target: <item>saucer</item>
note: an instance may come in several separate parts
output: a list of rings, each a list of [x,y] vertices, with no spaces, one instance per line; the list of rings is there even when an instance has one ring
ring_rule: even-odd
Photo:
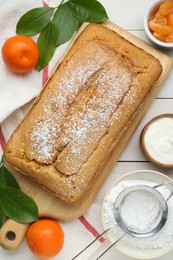
[[[139,259],[152,259],[164,255],[173,249],[173,232],[172,228],[173,224],[173,181],[165,175],[159,172],[147,170],[142,170],[129,173],[117,180],[108,190],[105,195],[102,205],[101,213],[102,223],[104,230],[111,229],[107,236],[109,240],[113,243],[117,240],[119,240],[114,247],[123,253],[131,257]],[[134,185],[139,194],[134,198],[134,203],[127,204],[132,206],[126,212],[127,218],[123,219],[124,223],[119,223],[120,215],[116,217],[119,208],[116,213],[116,205],[120,205],[120,202],[125,202],[126,195],[131,193],[134,189]],[[153,222],[153,228],[149,229],[148,233],[140,235],[143,218],[145,221],[145,216],[148,222],[148,228]],[[146,201],[140,203],[140,191],[149,192],[154,189],[153,196],[149,196]],[[138,212],[136,208],[136,217],[131,210],[132,208],[137,206],[143,210],[147,209],[146,215],[138,218]],[[140,232],[136,235],[133,234],[134,228],[139,227]],[[160,204],[160,209],[158,209],[158,216],[154,216],[155,212],[157,213],[156,206]],[[135,216],[137,222],[133,222],[134,218],[131,219],[130,216]],[[157,196],[158,200],[153,200],[154,196]],[[161,218],[159,215],[161,211],[159,210],[163,210]],[[129,227],[132,228],[132,232],[129,232]],[[154,217],[158,223],[158,224],[154,222]],[[134,226],[130,226],[132,222]],[[137,200],[139,203],[135,204]],[[138,227],[136,223],[139,223]]]

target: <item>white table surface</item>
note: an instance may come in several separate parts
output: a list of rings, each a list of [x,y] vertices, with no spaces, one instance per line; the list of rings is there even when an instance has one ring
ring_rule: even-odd
[[[173,73],[171,72],[169,76],[162,86],[161,90],[141,122],[139,126],[112,171],[97,196],[91,207],[86,214],[84,218],[89,219],[92,214],[92,207],[97,207],[97,214],[93,217],[99,233],[103,231],[101,223],[100,212],[102,200],[105,193],[111,183],[121,176],[132,171],[144,169],[149,169],[162,172],[173,178],[173,169],[161,169],[154,166],[148,162],[141,151],[139,144],[139,139],[141,131],[144,126],[150,119],[159,114],[164,113],[173,113]],[[145,41],[149,42],[144,31],[143,24],[143,17],[145,9],[150,0],[99,0],[105,7],[109,16],[110,20]],[[88,242],[95,238],[86,228],[79,230],[75,230],[75,226],[78,220],[73,221],[74,228],[74,233],[72,234],[68,232],[68,227],[72,223],[62,223],[65,234],[65,244],[61,253],[52,259],[69,260],[69,251],[70,249],[69,244],[74,248],[73,244],[74,242],[76,232],[78,232],[78,237],[86,237]],[[12,251],[8,251],[0,248],[0,259],[5,260],[32,260],[37,259],[29,251],[24,240],[19,249]],[[17,110],[1,124],[1,127],[6,140],[7,140],[27,110],[30,104],[27,105]],[[113,259],[124,260],[133,259],[121,253],[115,248],[115,247],[109,251],[102,259],[113,260]],[[173,260],[173,251],[168,254],[158,258],[158,260]],[[78,248],[74,251],[77,252],[84,247],[84,243],[78,242]],[[173,58],[173,50],[165,51],[166,50],[161,50]],[[0,157],[2,154],[2,149],[0,146]]]

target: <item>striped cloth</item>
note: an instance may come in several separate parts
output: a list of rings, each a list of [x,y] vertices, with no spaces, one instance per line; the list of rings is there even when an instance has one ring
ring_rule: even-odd
[[[49,65],[49,70],[47,67],[40,73],[34,69],[32,72],[25,74],[17,74],[10,71],[5,65],[2,59],[2,55],[0,58],[0,123],[14,111],[25,104],[31,100],[36,96],[47,79],[48,73],[52,72],[56,64],[63,54],[69,43],[67,43],[57,48],[54,56]],[[23,1],[17,0],[9,1],[11,0],[5,0],[7,1],[0,0],[1,13],[0,14],[1,33],[0,42],[0,49],[1,49],[5,41],[9,38],[15,35],[16,25],[19,19],[23,14],[31,9],[48,5],[47,3],[40,0],[27,0]],[[33,38],[35,41],[38,36],[34,36]]]

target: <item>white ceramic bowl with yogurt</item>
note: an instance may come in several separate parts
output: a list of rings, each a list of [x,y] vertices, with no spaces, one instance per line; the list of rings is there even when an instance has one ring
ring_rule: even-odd
[[[173,166],[173,114],[162,114],[155,117],[146,124],[141,134],[141,138],[140,141],[141,147],[146,157],[149,161],[157,166],[164,168],[172,168]]]

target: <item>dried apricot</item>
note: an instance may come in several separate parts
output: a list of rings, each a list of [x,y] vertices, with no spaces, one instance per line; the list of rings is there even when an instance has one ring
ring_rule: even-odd
[[[159,34],[165,36],[163,35],[167,35],[169,34],[173,31],[172,27],[169,26],[156,23],[152,20],[150,21],[149,22],[149,26],[150,30],[157,32]]]
[[[167,2],[163,2],[160,6],[159,10],[161,15],[163,16],[167,16],[169,13],[173,13],[173,2],[171,1],[165,1]]]

